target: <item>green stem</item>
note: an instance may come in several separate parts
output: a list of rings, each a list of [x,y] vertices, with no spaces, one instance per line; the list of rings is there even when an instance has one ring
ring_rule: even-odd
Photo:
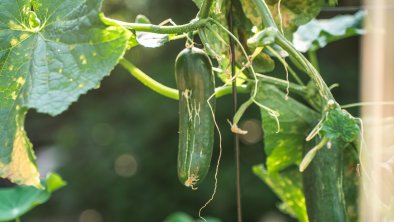
[[[18,216],[15,220],[15,222],[21,222],[20,216],[19,218]]]
[[[291,43],[279,32],[272,16],[269,9],[264,0],[254,0],[255,4],[259,11],[263,19],[264,26],[272,28],[276,30],[275,43],[282,47],[282,48],[288,52],[290,56],[295,58],[296,62],[300,64],[308,75],[313,81],[316,85],[321,95],[325,101],[326,104],[330,100],[334,100],[332,95],[328,87],[321,77],[319,73],[315,68],[301,53],[297,51]],[[323,103],[322,106],[326,106]]]
[[[316,69],[316,70],[320,72],[319,64],[317,56],[317,51],[315,50],[309,50],[308,53],[309,60],[311,63]]]
[[[172,41],[181,39],[188,38],[189,33],[182,33],[184,34],[174,35],[175,36],[171,35],[169,37],[169,41]],[[199,32],[197,31],[193,31],[193,35],[197,34]]]
[[[117,25],[136,31],[145,32],[149,32],[163,34],[171,34],[186,33],[194,31],[205,26],[209,21],[210,20],[206,18],[198,19],[194,19],[188,23],[186,24],[174,26],[163,26],[150,24],[134,23],[129,23],[109,18],[106,17],[101,14],[101,19],[105,24],[110,25]]]
[[[232,93],[232,87],[231,85],[227,85],[225,86],[217,87],[215,90],[216,98],[219,98],[225,95],[228,95]],[[245,94],[250,92],[250,86],[246,85],[240,85],[238,86],[237,87],[237,93]]]
[[[267,49],[281,62],[290,73],[297,82],[300,85],[305,86],[305,85],[295,72],[281,56],[270,46],[266,46]]]
[[[293,83],[288,83],[287,81],[280,79],[268,76],[261,74],[256,74],[259,81],[273,85],[284,90],[288,87],[290,91],[299,95],[304,96],[306,92],[306,87]]]
[[[262,18],[263,24],[265,28],[271,27],[277,29],[277,26],[266,3],[265,4],[265,0],[253,0],[256,6],[259,11]]]
[[[197,16],[198,18],[203,19],[208,17],[209,16],[209,12],[213,2],[213,0],[204,0],[199,12]]]
[[[168,87],[156,81],[139,69],[130,62],[124,59],[121,59],[119,63],[132,75],[138,80],[146,86],[156,92],[162,95],[175,100],[178,100],[179,98],[178,90]]]
[[[121,59],[119,63],[121,65],[132,75],[138,80],[146,86],[159,94],[164,96],[175,100],[179,100],[179,90],[164,85],[158,82],[145,73],[141,70],[139,69],[133,64],[125,59]],[[232,86],[223,86],[215,89],[215,94],[216,98],[219,98],[223,96],[228,95],[232,93]],[[249,86],[245,85],[240,85],[242,86],[237,86],[237,89],[239,93],[246,93],[250,92],[250,90]]]
[[[296,50],[292,44],[283,36],[279,33],[278,33],[275,40],[276,43],[289,53],[289,55],[294,57],[294,59],[304,67],[305,71],[308,75],[314,82],[318,88],[320,92],[321,96],[322,96],[326,103],[330,100],[334,100],[334,99],[328,87],[322,78],[319,73],[315,68],[300,52]]]
[[[254,101],[252,100],[254,99],[250,99],[248,100],[241,105],[238,109],[233,118],[233,126],[237,126],[238,123],[242,117],[244,113],[250,105],[252,105]]]

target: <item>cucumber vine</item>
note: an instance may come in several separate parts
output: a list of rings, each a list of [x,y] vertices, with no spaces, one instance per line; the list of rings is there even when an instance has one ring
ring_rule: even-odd
[[[254,106],[260,110],[264,133],[264,148],[267,155],[266,163],[253,167],[255,174],[268,184],[284,203],[282,210],[300,221],[325,221],[326,217],[333,221],[354,221],[358,219],[348,215],[348,205],[356,205],[356,200],[344,192],[342,181],[345,164],[359,162],[345,157],[350,147],[359,147],[358,141],[361,134],[361,121],[351,115],[338,104],[320,74],[315,51],[323,46],[316,40],[304,43],[310,47],[303,52],[293,40],[298,28],[314,19],[324,5],[333,4],[333,0],[274,1],[256,0],[228,0],[193,0],[200,9],[189,23],[177,25],[169,20],[169,24],[152,25],[148,18],[141,16],[134,22],[126,22],[107,17],[100,11],[101,0],[46,1],[42,0],[25,0],[21,1],[3,0],[0,4],[0,36],[4,37],[0,45],[0,176],[20,185],[27,185],[36,190],[47,189],[47,198],[36,203],[43,203],[48,199],[51,192],[65,185],[59,176],[55,189],[48,188],[49,180],[42,182],[35,163],[34,151],[24,129],[24,119],[28,109],[35,109],[39,112],[54,115],[62,113],[83,94],[99,85],[101,80],[118,64],[148,88],[167,98],[180,101],[180,140],[178,166],[180,181],[195,190],[208,171],[211,160],[214,128],[218,129],[220,144],[219,163],[221,154],[222,138],[214,114],[214,101],[234,92],[251,95],[237,110],[230,123],[232,132],[247,135],[247,131],[237,126],[249,107]],[[187,65],[177,69],[178,89],[172,88],[153,79],[124,57],[125,52],[138,45],[154,48],[172,41],[186,41],[188,48],[203,56],[195,61],[183,60]],[[358,14],[351,18],[356,22],[344,28],[344,35],[331,37],[335,40],[361,33],[358,22],[363,18]],[[275,60],[284,67],[285,79],[276,76]],[[15,215],[0,216],[0,221],[18,219],[26,210]],[[226,16],[231,12],[235,19],[234,26],[230,29]],[[195,38],[201,40],[202,49],[193,48]],[[213,200],[214,194],[198,212],[202,220],[201,211]],[[214,195],[217,189],[218,163],[216,167]],[[236,75],[227,77],[231,63]],[[326,163],[333,161],[333,166],[319,166],[318,161]],[[215,76],[224,82],[215,86],[214,80]],[[322,34],[331,41],[328,30]],[[357,190],[356,183],[346,190]],[[335,195],[325,202],[324,195]],[[230,50],[230,40],[234,42],[234,50]],[[302,53],[308,51],[309,61]],[[206,74],[206,78],[198,75]],[[298,33],[301,39],[303,33]],[[203,62],[206,66],[201,68]]]

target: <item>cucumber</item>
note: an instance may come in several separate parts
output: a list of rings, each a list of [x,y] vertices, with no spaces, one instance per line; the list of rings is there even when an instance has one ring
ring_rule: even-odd
[[[343,189],[343,163],[344,155],[343,151],[344,149],[343,145],[346,145],[339,139],[331,141],[330,148],[327,148],[327,145],[320,150],[313,159],[310,164],[303,173],[303,184],[309,222],[347,222],[348,220],[346,213],[346,207]],[[305,154],[313,147],[319,143],[318,138],[315,138],[314,140],[306,144]]]
[[[208,100],[214,93],[215,88],[214,81],[214,76],[212,70],[212,64],[208,56],[203,50],[193,47],[182,50],[176,59],[175,69],[177,86],[179,91],[179,131],[178,164],[178,177],[182,184],[193,189],[200,184],[208,172],[211,160],[214,138],[214,122],[213,116],[210,105],[214,111],[216,102],[214,96],[210,100],[208,105]]]

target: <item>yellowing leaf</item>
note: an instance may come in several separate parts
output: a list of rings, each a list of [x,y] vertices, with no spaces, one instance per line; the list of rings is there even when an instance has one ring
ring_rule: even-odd
[[[16,130],[12,148],[11,159],[10,163],[4,163],[0,161],[0,176],[6,178],[10,179],[12,182],[36,187],[37,188],[41,188],[39,177],[39,173],[37,168],[34,162],[35,157],[32,145],[27,137],[24,129],[23,124],[25,117],[26,111],[19,111],[16,118]]]

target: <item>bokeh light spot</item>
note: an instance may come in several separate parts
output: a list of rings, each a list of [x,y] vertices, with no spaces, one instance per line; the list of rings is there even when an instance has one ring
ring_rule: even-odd
[[[115,164],[115,171],[117,175],[124,177],[130,177],[134,175],[137,171],[137,167],[138,165],[136,160],[134,156],[130,154],[122,154],[116,159]]]
[[[86,210],[85,210],[80,214],[78,222],[103,222],[103,220],[102,215],[97,211],[92,209],[88,209]]]
[[[251,119],[241,122],[240,127],[242,130],[246,130],[248,133],[244,135],[240,135],[240,137],[241,141],[245,144],[254,144],[258,142],[262,139],[262,135],[261,122],[255,119]]]

